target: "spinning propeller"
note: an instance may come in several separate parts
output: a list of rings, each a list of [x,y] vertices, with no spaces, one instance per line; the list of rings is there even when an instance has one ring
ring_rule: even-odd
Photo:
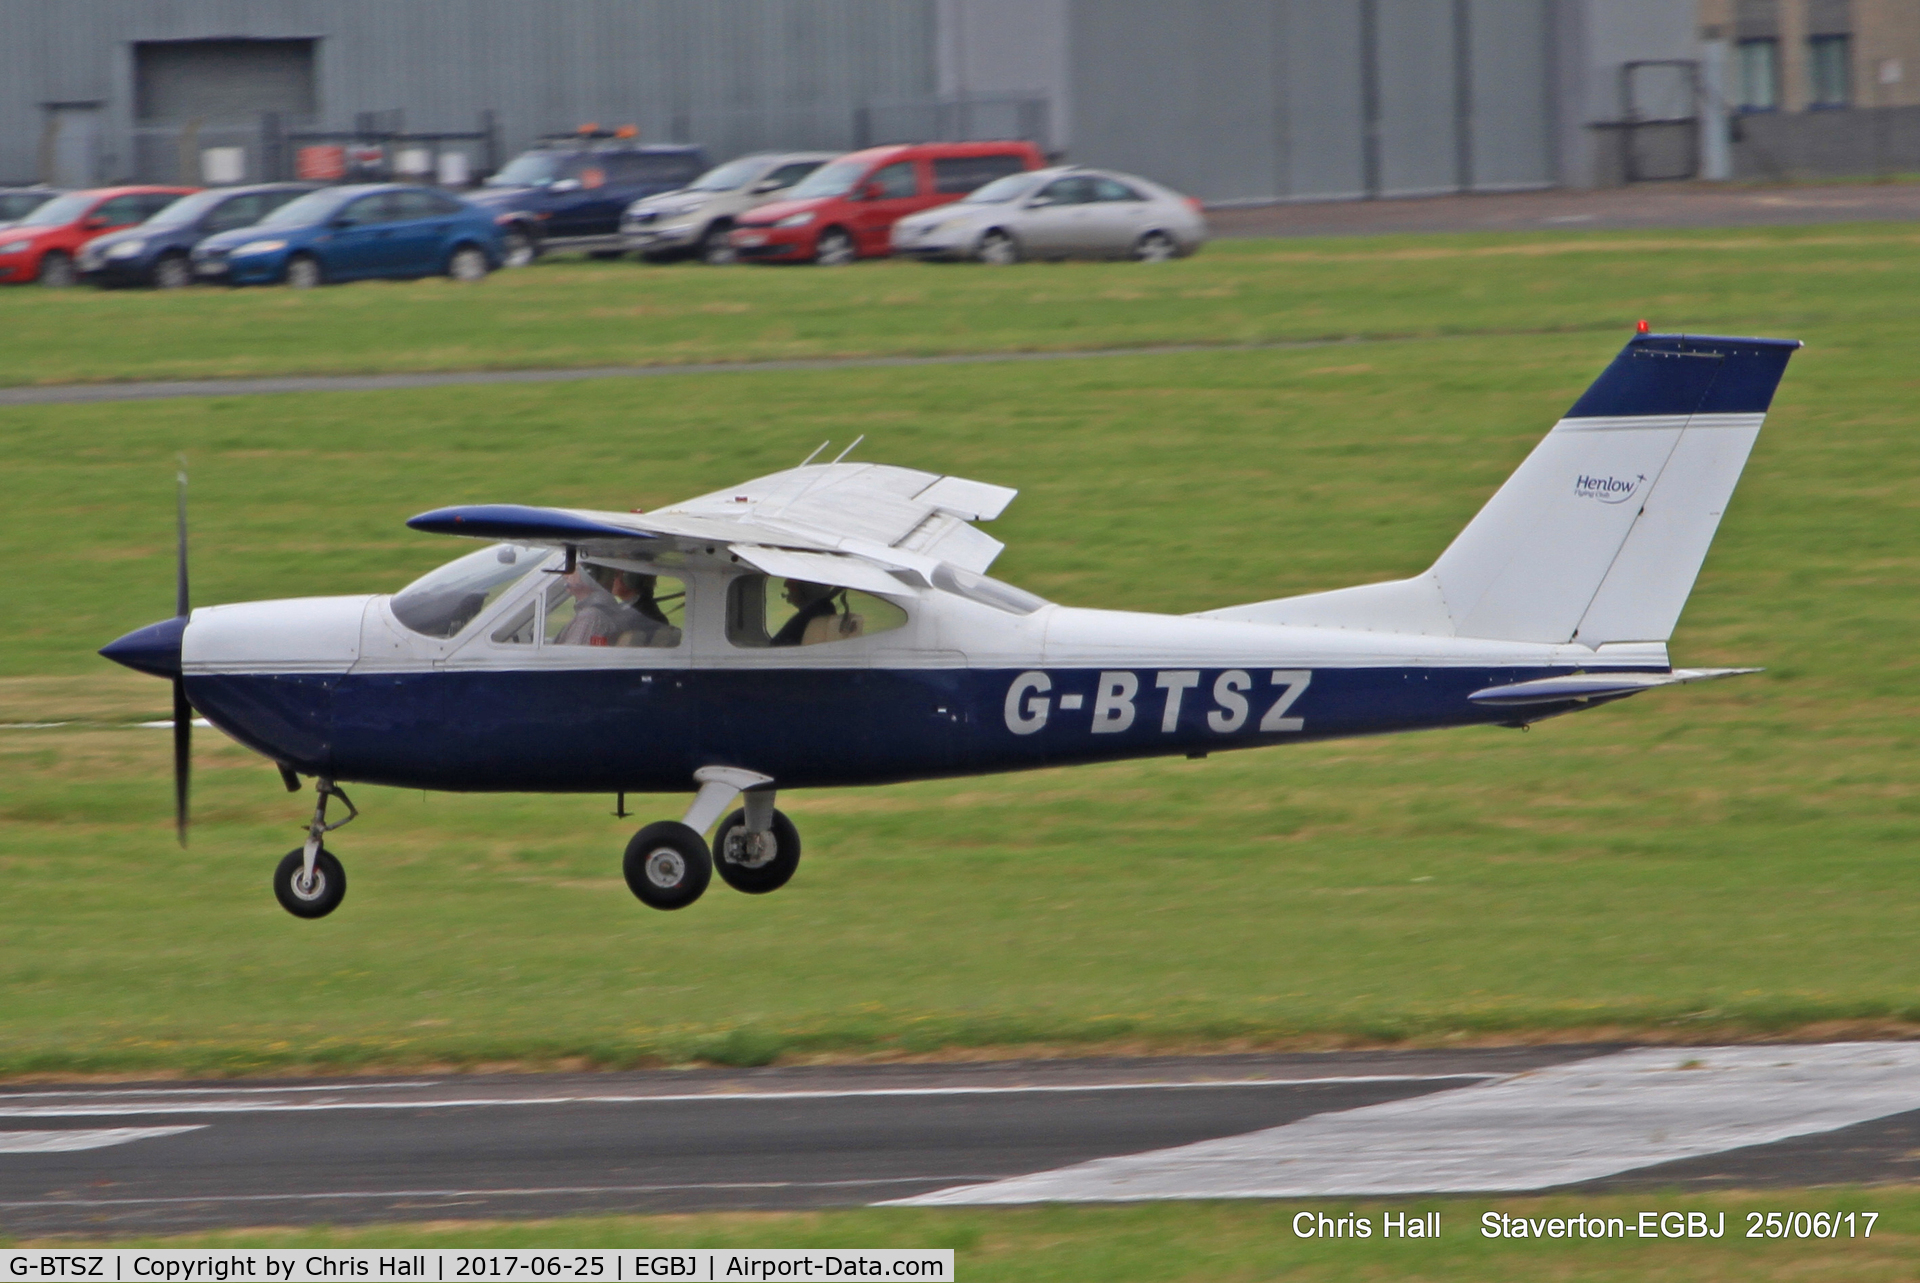
[[[177,665],[172,675],[174,784],[177,838],[183,849],[187,844],[191,763],[191,745],[193,710],[186,694],[183,674]],[[187,537],[187,475],[185,459],[182,455],[177,476],[177,559],[176,616],[183,630],[190,612]]]

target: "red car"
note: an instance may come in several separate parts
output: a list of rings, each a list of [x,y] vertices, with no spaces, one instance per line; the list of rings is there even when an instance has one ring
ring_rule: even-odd
[[[180,197],[199,189],[186,187],[128,186],[84,190],[67,193],[43,204],[15,224],[0,230],[0,283],[25,283],[37,280],[49,287],[71,286],[76,280],[75,261],[79,248],[99,235],[141,223]]]
[[[855,152],[820,167],[792,189],[789,197],[740,215],[729,240],[739,260],[839,265],[861,257],[881,257],[890,253],[892,225],[901,217],[959,199],[986,183],[1013,173],[1041,168],[1047,161],[1035,145],[1025,140],[888,145]]]

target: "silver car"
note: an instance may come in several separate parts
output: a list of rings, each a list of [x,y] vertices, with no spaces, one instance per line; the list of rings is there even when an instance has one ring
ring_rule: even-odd
[[[1192,253],[1207,239],[1208,230],[1198,202],[1136,176],[1077,167],[1038,170],[1009,176],[984,185],[960,201],[903,218],[894,225],[892,246],[894,254],[932,259],[968,259],[991,264],[1013,264],[1023,259],[1126,258],[1156,262]]]
[[[783,197],[787,190],[838,153],[818,152],[781,152],[746,155],[714,168],[683,189],[634,201],[626,210],[620,227],[627,247],[655,261],[691,255],[713,265],[734,261],[728,234],[738,214]]]

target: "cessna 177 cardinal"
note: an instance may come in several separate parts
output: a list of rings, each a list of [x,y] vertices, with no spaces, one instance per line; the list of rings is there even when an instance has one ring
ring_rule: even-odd
[[[178,819],[184,835],[189,729],[194,712],[277,764],[290,791],[311,775],[319,795],[306,842],[280,861],[273,884],[282,905],[303,918],[331,913],[346,890],[343,869],[322,844],[342,781],[455,791],[696,791],[681,819],[647,824],[625,848],[625,876],[636,897],[658,909],[682,908],[703,894],[713,870],[742,892],[772,892],[791,878],[802,851],[795,827],[774,805],[776,788],[869,784],[1482,723],[1521,725],[1660,687],[1755,670],[1672,668],[1666,646],[1796,341],[1645,334],[1643,328],[1423,575],[1177,616],[1063,607],[984,575],[1002,546],[973,525],[999,516],[1015,490],[901,467],[838,461],[802,466],[647,513],[484,505],[443,508],[409,520],[414,529],[491,541],[395,594],[267,601],[188,610],[182,501],[178,616],[113,641],[104,656],[175,682]]]

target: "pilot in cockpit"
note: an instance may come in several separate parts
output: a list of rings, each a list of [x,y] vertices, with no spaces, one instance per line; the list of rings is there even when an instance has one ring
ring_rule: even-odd
[[[629,631],[639,617],[625,606],[583,566],[559,577],[566,590],[573,600],[574,615],[554,637],[551,645],[612,646],[623,632]]]
[[[842,590],[833,586],[790,578],[785,581],[784,599],[797,610],[768,642],[769,646],[778,647],[808,645],[859,635],[859,617],[851,614],[837,615],[836,597]]]

